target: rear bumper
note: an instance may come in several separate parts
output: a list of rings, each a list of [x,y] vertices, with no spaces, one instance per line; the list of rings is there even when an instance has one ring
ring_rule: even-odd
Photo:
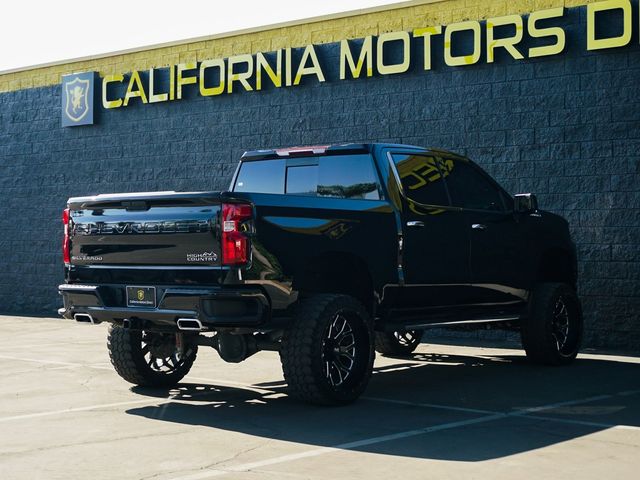
[[[174,286],[156,286],[156,307],[127,307],[126,300],[126,285],[90,285],[62,284],[58,289],[63,298],[64,307],[58,311],[65,318],[71,319],[80,314],[89,315],[94,323],[106,322],[117,323],[128,321],[130,325],[151,326],[177,328],[177,319],[195,319],[201,322],[204,330],[214,330],[218,327],[258,327],[269,322],[271,314],[270,304],[266,295],[260,288],[241,286],[194,288]]]

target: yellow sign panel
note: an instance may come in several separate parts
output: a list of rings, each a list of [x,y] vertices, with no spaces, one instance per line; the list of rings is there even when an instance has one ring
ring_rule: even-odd
[[[608,0],[587,5],[587,50],[593,50],[626,46],[631,41],[632,31],[632,9],[630,0]],[[597,13],[605,11],[620,11],[623,16],[622,33],[618,36],[597,39],[596,36]]]
[[[343,40],[339,44],[340,54],[336,57],[340,80],[355,79],[376,75],[392,75],[405,73],[411,69],[414,39],[422,39],[422,70],[432,69],[433,38],[442,36],[444,63],[452,67],[461,67],[479,63],[483,57],[487,63],[494,63],[496,51],[502,50],[516,60],[556,55],[564,51],[566,46],[566,33],[560,25],[550,26],[553,21],[559,22],[565,15],[565,8],[560,7],[531,12],[525,20],[520,14],[489,18],[484,24],[471,20],[445,26],[435,25],[416,29],[412,32],[400,31],[384,33],[376,37],[370,36],[353,41]],[[157,70],[152,68],[147,72],[132,71],[126,82],[126,94],[117,96],[115,85],[119,83],[124,91],[125,78],[122,74],[104,76],[102,88],[102,105],[106,110],[129,105],[136,97],[144,104],[183,99],[185,88],[197,84],[200,96],[214,96],[242,91],[262,90],[267,84],[276,88],[298,86],[305,80],[325,82],[326,76],[315,45],[307,45],[302,51],[300,58],[294,60],[292,49],[288,48],[269,53],[246,54],[214,59],[168,66],[168,90],[157,91]],[[606,0],[587,4],[586,49],[591,50],[622,47],[630,43],[633,29],[631,0]],[[598,26],[604,21],[618,21],[619,32],[612,36],[598,36]],[[542,39],[541,46],[524,46],[525,31],[530,39]],[[513,33],[507,36],[497,34],[495,29],[505,27]],[[616,13],[615,20],[602,17],[608,13]],[[483,56],[483,44],[486,49]]]

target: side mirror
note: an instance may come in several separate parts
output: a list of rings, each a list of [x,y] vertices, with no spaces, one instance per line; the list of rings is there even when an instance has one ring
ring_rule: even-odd
[[[525,194],[518,194],[514,196],[514,211],[518,213],[530,213],[538,211],[538,204],[536,195],[531,193],[527,193]]]

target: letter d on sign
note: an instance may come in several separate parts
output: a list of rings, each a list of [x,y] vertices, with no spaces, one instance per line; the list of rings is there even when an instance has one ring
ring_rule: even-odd
[[[609,0],[587,4],[587,50],[593,50],[625,46],[631,41],[632,31],[632,10],[630,0]],[[623,18],[622,24],[623,30],[620,36],[603,38],[596,39],[596,13],[605,11],[618,10],[622,10]]]

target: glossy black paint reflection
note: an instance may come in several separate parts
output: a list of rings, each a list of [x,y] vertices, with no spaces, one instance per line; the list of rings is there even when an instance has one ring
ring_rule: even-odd
[[[110,195],[72,199],[68,204],[72,210],[72,263],[66,270],[69,284],[110,285],[105,291],[117,292],[125,285],[217,286],[229,292],[258,288],[269,301],[272,317],[283,314],[300,296],[312,292],[346,293],[360,299],[386,328],[392,327],[506,315],[517,317],[524,312],[529,292],[538,280],[575,282],[575,252],[565,220],[544,211],[514,212],[513,198],[473,162],[449,152],[402,145],[377,144],[329,148],[325,153],[281,158],[276,151],[247,152],[237,171],[230,192],[174,193]],[[220,206],[226,202],[248,202],[253,206],[254,218],[244,233],[250,237],[250,263],[241,267],[226,267],[220,262]],[[566,262],[566,269],[554,269],[555,264]],[[109,300],[120,306],[122,299],[114,297]]]
[[[235,193],[237,197],[247,199],[255,205],[257,215],[256,224],[257,235],[253,243],[253,260],[251,268],[242,274],[247,282],[261,284],[278,299],[279,306],[295,300],[294,293],[313,283],[315,273],[312,267],[321,266],[336,269],[336,276],[347,266],[345,262],[351,262],[365,266],[361,276],[369,278],[375,290],[380,292],[385,283],[396,280],[395,253],[397,249],[394,212],[387,202],[372,200],[359,200],[291,195],[273,195],[254,193]]]

